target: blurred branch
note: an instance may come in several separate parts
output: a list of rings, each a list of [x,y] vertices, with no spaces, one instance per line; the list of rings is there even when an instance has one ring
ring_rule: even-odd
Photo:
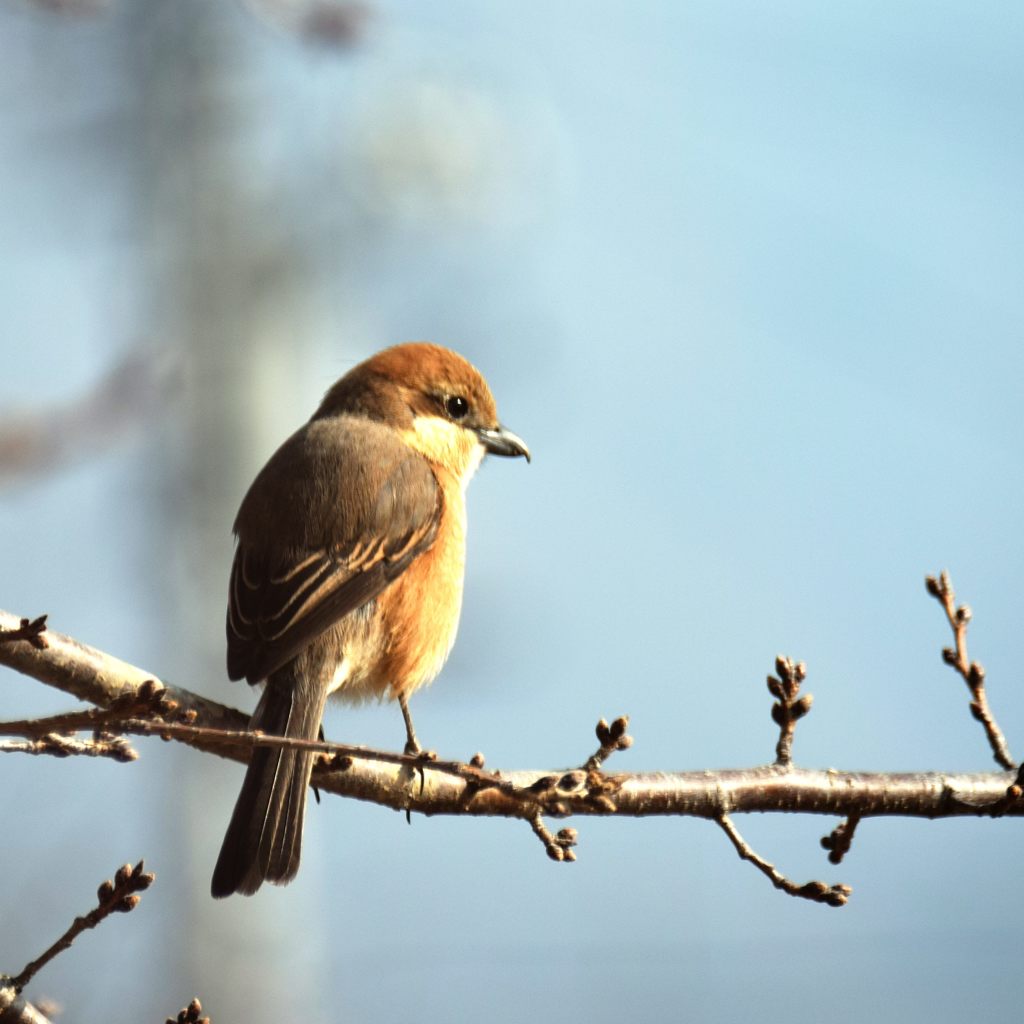
[[[113,0],[26,0],[30,5],[55,14],[77,16],[94,16],[106,12],[111,6]]]
[[[0,488],[30,477],[54,471],[104,449],[136,430],[166,407],[178,384],[178,369],[167,354],[139,349],[127,354],[88,392],[67,403],[42,409],[6,414],[0,421]]]
[[[610,773],[604,770],[608,757],[631,746],[626,717],[597,723],[598,750],[575,769],[550,772],[485,770],[482,753],[465,762],[440,760],[433,754],[402,754],[337,743],[294,740],[247,730],[248,716],[184,689],[166,685],[143,670],[48,629],[45,648],[34,646],[30,638],[0,644],[0,662],[98,706],[93,709],[43,719],[0,723],[0,734],[32,737],[82,729],[160,736],[245,763],[253,746],[301,747],[323,753],[312,778],[317,789],[409,812],[517,818],[526,821],[554,860],[574,861],[577,832],[571,828],[552,834],[542,820],[576,815],[691,816],[712,820],[725,831],[741,856],[755,865],[782,891],[839,907],[850,894],[845,886],[793,883],[747,846],[728,816],[754,812],[829,814],[847,819],[823,844],[832,851],[834,864],[846,853],[856,822],[867,816],[940,817],[1024,816],[1024,781],[1005,771],[973,774],[936,772],[896,773],[817,770],[796,767],[791,760],[792,725],[810,708],[810,698],[798,696],[807,667],[780,656],[768,686],[777,699],[772,714],[781,731],[775,763],[731,770],[645,773]],[[15,630],[25,621],[0,611],[0,630]]]
[[[372,12],[368,5],[357,0],[243,0],[245,7],[260,20],[274,27],[316,43],[340,49],[351,49],[363,41]]]
[[[52,1024],[51,1018],[45,1015],[40,1008],[27,1001],[0,975],[0,1023],[5,1024]]]
[[[852,891],[849,886],[841,884],[832,885],[819,881],[812,881],[801,885],[792,881],[777,870],[775,866],[756,853],[743,838],[727,815],[723,815],[715,820],[731,841],[740,858],[751,863],[767,877],[775,887],[790,895],[836,907],[845,905]]]
[[[124,763],[136,760],[139,755],[122,736],[97,737],[90,740],[80,740],[54,733],[47,733],[36,738],[20,742],[10,741],[0,741],[0,753],[25,753],[33,755],[48,755],[58,757],[79,756],[106,757]],[[12,734],[0,726],[0,734],[8,735]]]

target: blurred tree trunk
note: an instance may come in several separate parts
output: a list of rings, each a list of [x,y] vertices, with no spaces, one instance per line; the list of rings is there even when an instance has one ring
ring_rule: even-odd
[[[186,679],[210,695],[249,710],[255,701],[245,685],[228,683],[224,663],[224,619],[233,517],[256,462],[296,425],[290,390],[303,370],[301,261],[282,240],[288,237],[274,203],[259,203],[258,183],[272,170],[260,165],[255,136],[261,126],[260,96],[246,45],[260,28],[234,5],[197,0],[150,0],[141,6],[129,41],[137,49],[143,135],[140,190],[152,233],[148,248],[152,339],[155,345],[180,347],[186,380],[180,418],[165,432],[152,477],[152,567],[166,566],[166,577],[152,580],[162,604],[167,663],[172,678]],[[295,888],[282,899],[212,901],[208,879],[242,776],[236,769],[212,772],[205,760],[177,750],[179,760],[167,797],[170,834],[164,856],[177,858],[185,920],[177,931],[178,976],[195,980],[196,992],[215,1015],[238,1021],[283,1021],[291,1018],[289,992],[302,990],[304,1006],[315,1005],[317,959],[298,955],[315,936],[316,916]],[[276,338],[273,326],[283,320],[298,325],[294,334]],[[280,401],[268,400],[268,382]]]

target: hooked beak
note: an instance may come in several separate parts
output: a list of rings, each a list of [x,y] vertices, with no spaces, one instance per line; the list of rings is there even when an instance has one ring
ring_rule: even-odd
[[[508,457],[524,456],[529,463],[532,456],[525,442],[514,433],[499,425],[497,429],[481,429],[477,431],[479,439],[488,453]]]

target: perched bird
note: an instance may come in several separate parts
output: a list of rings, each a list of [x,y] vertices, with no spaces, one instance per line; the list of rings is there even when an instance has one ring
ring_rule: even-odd
[[[407,703],[412,692],[432,680],[442,668],[455,639],[462,598],[466,533],[465,488],[485,454],[531,457],[524,441],[500,425],[491,391],[481,374],[459,354],[433,344],[409,343],[386,349],[357,366],[333,385],[310,420],[278,448],[250,486],[234,523],[237,545],[230,577],[227,627],[229,678],[267,683],[250,723],[253,730],[307,740],[317,740],[327,697],[333,693],[349,701],[387,697],[398,701],[407,725],[407,753],[419,750]],[[315,753],[258,746],[253,752],[212,879],[213,897],[255,893],[264,881],[286,884],[298,871],[305,804]]]

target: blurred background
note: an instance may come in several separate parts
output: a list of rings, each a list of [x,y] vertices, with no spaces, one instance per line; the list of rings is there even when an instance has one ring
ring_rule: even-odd
[[[225,680],[223,624],[233,517],[250,478],[339,375],[385,344],[425,337],[461,350],[491,379],[504,421],[531,443],[534,464],[489,462],[470,488],[469,578],[459,641],[439,682],[412,702],[420,738],[448,758],[483,751],[498,769],[577,765],[593,750],[596,719],[629,712],[636,743],[612,768],[658,770],[736,767],[770,760],[775,740],[764,679],[779,651],[807,661],[815,708],[796,733],[797,762],[846,769],[983,771],[994,766],[962,683],[938,657],[949,631],[922,578],[945,567],[974,611],[970,650],[988,669],[991,702],[1017,756],[1024,754],[1021,627],[1024,329],[1024,14],[1017,4],[668,2],[644,4],[253,0],[3,0],[0,4],[0,553],[0,604],[246,711],[254,694]],[[0,970],[16,971],[59,933],[118,864],[143,857],[159,878],[139,909],[84,937],[29,989],[65,1004],[64,1020],[159,1021],[198,995],[215,1022],[623,1020],[948,1022],[1016,1016],[1020,1002],[1021,824],[1015,821],[867,821],[838,869],[817,845],[832,819],[737,818],[751,844],[793,878],[852,884],[851,905],[836,911],[777,894],[712,825],[695,820],[580,820],[579,862],[557,866],[521,822],[414,818],[329,797],[307,817],[303,868],[293,886],[214,904],[208,880],[242,775],[240,767],[151,740],[135,765],[5,757]],[[332,709],[329,737],[399,749],[404,736],[397,708]],[[69,698],[3,669],[4,718],[67,709]]]

